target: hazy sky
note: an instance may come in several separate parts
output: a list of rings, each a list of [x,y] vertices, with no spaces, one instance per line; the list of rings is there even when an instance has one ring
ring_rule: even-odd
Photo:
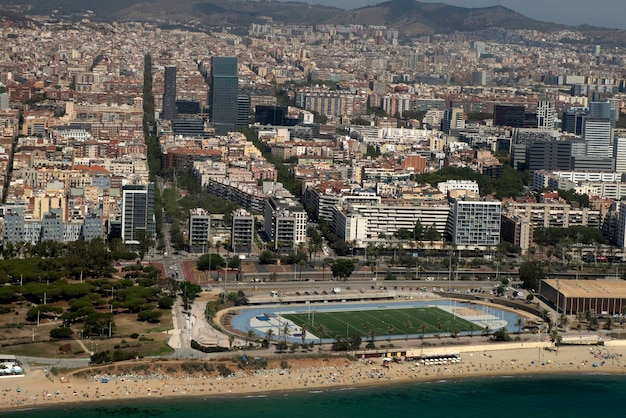
[[[588,24],[596,26],[626,29],[626,0],[620,0],[438,0],[420,0],[424,2],[439,2],[464,7],[480,7],[491,6],[499,4],[534,19],[551,22],[562,23],[571,25]],[[309,3],[327,5],[348,9],[381,3],[384,0],[299,0]]]

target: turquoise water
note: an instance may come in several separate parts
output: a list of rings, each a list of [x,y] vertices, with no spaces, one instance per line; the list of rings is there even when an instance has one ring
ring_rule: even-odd
[[[571,418],[597,416],[613,417],[621,415],[623,397],[626,392],[626,376],[592,375],[577,376],[537,377],[506,377],[423,383],[399,386],[389,386],[315,393],[307,392],[269,395],[264,397],[234,398],[200,398],[160,401],[155,399],[114,404],[101,404],[14,412],[1,415],[8,417],[44,417],[48,418],[67,417],[129,417],[180,418],[213,417],[225,418],[236,417],[274,418],[387,417],[448,417],[481,418],[502,417],[511,418],[522,417],[543,418],[567,417]]]

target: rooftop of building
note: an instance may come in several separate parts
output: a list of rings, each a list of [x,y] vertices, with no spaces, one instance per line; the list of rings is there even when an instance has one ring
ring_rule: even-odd
[[[542,286],[547,285],[559,291],[565,298],[617,298],[626,299],[626,281],[620,280],[572,280],[546,279],[542,282]]]

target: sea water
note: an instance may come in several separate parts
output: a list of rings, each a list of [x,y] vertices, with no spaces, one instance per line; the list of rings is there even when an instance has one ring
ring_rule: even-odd
[[[538,377],[523,376],[452,380],[402,385],[383,385],[374,387],[334,389],[327,391],[293,392],[279,392],[266,395],[167,399],[154,398],[134,401],[108,401],[61,407],[53,406],[46,408],[40,405],[34,408],[0,414],[6,417],[83,417],[102,418],[123,417],[180,418],[213,417],[225,418],[236,417],[274,418],[387,417],[448,417],[481,418],[502,417],[511,418],[522,417],[543,418],[566,417],[570,418],[597,416],[612,417],[621,416],[623,399],[626,392],[626,376],[598,375]]]

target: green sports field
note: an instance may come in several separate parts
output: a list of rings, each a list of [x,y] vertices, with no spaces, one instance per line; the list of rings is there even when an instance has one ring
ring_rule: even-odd
[[[303,326],[318,337],[323,338],[335,338],[358,335],[365,339],[375,337],[402,336],[414,334],[420,335],[469,331],[474,331],[478,329],[476,325],[436,307],[426,307],[424,308],[389,309],[348,311],[321,312],[281,314],[283,317],[291,321],[298,326]]]

